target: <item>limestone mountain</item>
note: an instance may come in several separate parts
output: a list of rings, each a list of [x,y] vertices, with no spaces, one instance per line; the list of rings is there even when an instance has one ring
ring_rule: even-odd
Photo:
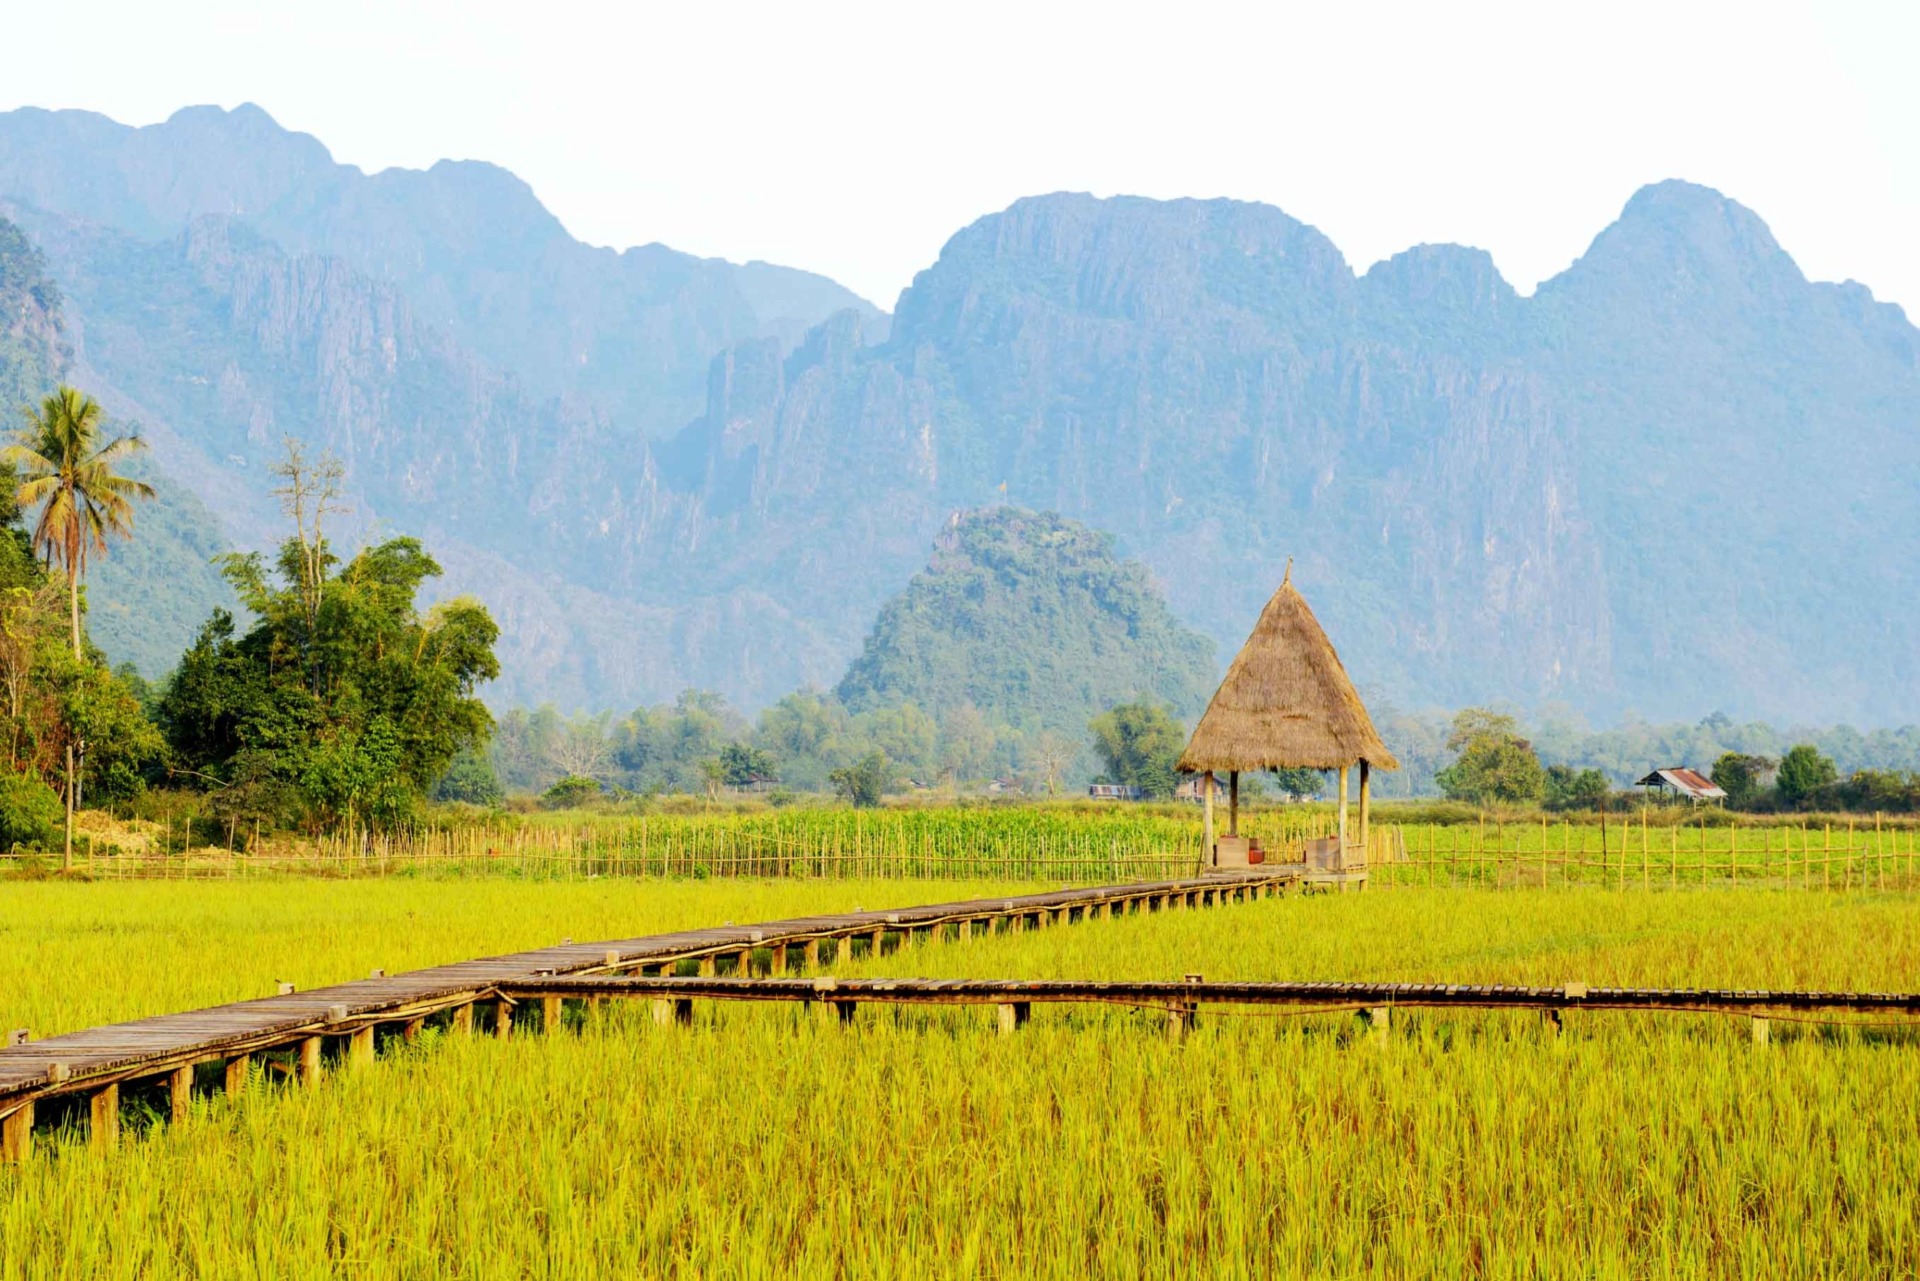
[[[289,433],[347,458],[357,527],[425,536],[448,568],[447,589],[480,592],[503,622],[501,701],[554,699],[569,707],[627,707],[700,684],[754,707],[802,683],[833,683],[954,513],[1007,502],[1103,529],[1165,587],[1170,608],[1225,646],[1237,645],[1291,556],[1303,588],[1368,694],[1418,706],[1562,700],[1588,713],[1888,722],[1920,716],[1920,653],[1908,640],[1920,594],[1920,550],[1901,534],[1920,516],[1920,331],[1860,286],[1810,283],[1751,211],[1706,188],[1667,182],[1640,191],[1569,270],[1522,298],[1478,249],[1422,245],[1357,274],[1320,232],[1265,205],[1057,195],[1022,200],[959,231],[884,318],[827,280],[780,268],[710,262],[653,246],[617,254],[575,243],[511,174],[477,163],[365,176],[255,110],[194,109],[146,130],[65,111],[0,114],[0,206],[43,250],[60,336],[16,306],[0,344],[62,351],[72,375],[156,441],[153,464],[224,523],[214,538],[255,547],[278,532],[262,469]],[[161,655],[172,632],[148,629],[137,642]]]
[[[420,320],[443,329],[478,357],[513,372],[534,397],[579,396],[647,435],[677,428],[699,410],[706,369],[714,352],[734,341],[766,334],[794,343],[807,328],[841,309],[852,309],[878,333],[886,326],[879,310],[824,276],[763,263],[740,265],[688,256],[657,244],[617,252],[576,242],[519,178],[491,163],[443,161],[426,170],[393,169],[370,175],[334,161],[322,142],[280,126],[250,103],[234,109],[191,107],[154,126],[131,128],[91,112],[24,109],[0,114],[0,197],[154,241],[170,239],[203,215],[235,219],[292,256],[331,259],[400,290]]]
[[[211,558],[228,545],[219,523],[194,494],[154,467],[151,458],[135,458],[126,470],[153,483],[156,499],[136,506],[137,539],[119,540],[92,562],[86,589],[89,635],[116,661],[131,661],[151,675],[167,670],[213,606],[229,604],[232,596],[214,569]],[[71,372],[73,351],[63,313],[65,298],[53,280],[45,258],[17,225],[0,217],[0,435],[10,434],[24,422],[24,412]]]
[[[1478,250],[1424,245],[1356,276],[1324,236],[1273,208],[1235,203],[1052,196],[1025,200],[960,232],[901,298],[888,343],[865,349],[830,327],[786,357],[749,343],[717,361],[709,412],[663,452],[663,474],[698,494],[709,561],[789,585],[790,600],[827,595],[857,618],[868,601],[857,585],[904,574],[913,535],[995,494],[1107,527],[1166,584],[1174,610],[1234,644],[1292,557],[1351,668],[1372,692],[1417,705],[1561,699],[1595,715],[1726,707],[1740,714],[1877,721],[1920,714],[1920,653],[1905,639],[1920,587],[1920,549],[1897,534],[1920,516],[1920,332],[1860,286],[1809,283],[1750,211],[1705,188],[1666,182],[1640,192],[1583,258],[1528,299],[1516,295]]]
[[[1083,735],[1089,719],[1116,703],[1142,696],[1171,702],[1182,715],[1193,716],[1203,707],[1217,677],[1214,642],[1176,620],[1143,565],[1116,557],[1111,536],[1050,513],[1002,507],[955,514],[937,538],[930,564],[886,604],[836,692],[852,711],[908,701],[936,716],[968,704],[1000,722]]]

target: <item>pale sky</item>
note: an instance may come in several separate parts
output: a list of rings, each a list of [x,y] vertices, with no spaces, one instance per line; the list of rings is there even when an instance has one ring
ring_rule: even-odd
[[[1250,199],[1272,203],[1327,232],[1357,269],[1423,240],[1483,246],[1522,291],[1567,266],[1641,184],[1674,176],[1714,186],[1758,211],[1811,277],[1856,280],[1920,313],[1920,5],[1867,3],[1317,4],[771,3],[234,3],[215,1],[6,3],[0,106],[88,107],[129,123],[154,123],[187,104],[254,102],[360,168],[423,167],[443,157],[491,160],[518,173],[580,239],[620,247],[656,240],[701,255],[773,261],[827,273],[886,307],[957,228],[1024,195],[1059,190]]]

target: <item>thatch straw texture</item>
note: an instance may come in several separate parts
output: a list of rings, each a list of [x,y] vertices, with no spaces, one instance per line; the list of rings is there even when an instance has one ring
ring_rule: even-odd
[[[1178,765],[1182,772],[1253,770],[1290,767],[1335,770],[1364,760],[1373,768],[1395,770],[1399,764],[1382,743],[1337,654],[1301,594],[1291,585],[1290,574],[1266,605],[1250,637],[1234,659],[1193,734]]]

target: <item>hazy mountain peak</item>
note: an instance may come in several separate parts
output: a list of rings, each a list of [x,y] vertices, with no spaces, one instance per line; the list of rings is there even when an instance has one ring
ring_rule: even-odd
[[[935,264],[919,274],[900,300],[894,332],[909,342],[963,314],[975,322],[975,332],[1037,308],[1180,327],[1194,313],[1226,307],[1303,320],[1341,308],[1354,284],[1353,273],[1337,247],[1324,234],[1269,205],[1222,199],[1157,200],[1132,196],[1100,197],[1065,192],[1025,198],[964,228],[948,241]]]
[[[1601,279],[1626,279],[1672,303],[1691,295],[1780,292],[1804,283],[1806,279],[1757,213],[1711,188],[1679,180],[1668,180],[1644,186],[1629,199],[1618,219],[1595,238],[1587,252],[1565,272],[1540,287],[1545,296]]]
[[[0,113],[0,198],[154,241],[172,240],[200,215],[237,217],[290,254],[328,257],[394,287],[421,319],[446,329],[470,350],[515,375],[535,395],[579,396],[649,436],[676,430],[699,412],[708,362],[737,339],[773,335],[790,347],[814,324],[849,306],[873,313],[864,300],[823,277],[762,264],[749,269],[652,245],[621,253],[576,242],[521,178],[486,161],[444,160],[425,170],[392,168],[370,176],[336,161],[315,138],[285,129],[258,105],[185,107],[163,123],[135,129],[89,113],[27,110]]]
[[[1367,286],[1404,304],[1438,309],[1454,316],[1495,312],[1517,301],[1519,295],[1505,279],[1486,250],[1454,244],[1419,244],[1373,265],[1362,278]]]

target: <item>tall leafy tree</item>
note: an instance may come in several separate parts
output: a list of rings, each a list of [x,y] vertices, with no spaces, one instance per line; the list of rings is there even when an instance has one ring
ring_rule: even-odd
[[[1776,778],[1776,787],[1782,800],[1794,807],[1803,806],[1824,789],[1833,785],[1838,778],[1836,764],[1811,744],[1802,743],[1791,748],[1781,759]]]
[[[133,499],[153,497],[151,486],[115,471],[116,465],[146,447],[136,434],[102,441],[102,409],[93,398],[65,384],[45,398],[0,457],[17,471],[20,482],[14,499],[21,508],[40,508],[31,532],[32,548],[50,564],[58,561],[67,573],[71,647],[76,664],[84,661],[78,592],[91,554],[105,554],[110,536],[130,536],[133,528]],[[77,799],[76,749],[84,752],[84,743],[71,733],[66,748],[66,814],[63,865],[71,867],[73,820]]]
[[[1481,804],[1539,802],[1546,792],[1546,774],[1530,741],[1521,735],[1515,718],[1483,708],[1467,708],[1457,714],[1446,747],[1457,754],[1454,762],[1437,773],[1435,780],[1448,797]]]
[[[1139,788],[1146,796],[1160,800],[1172,795],[1177,784],[1177,763],[1186,739],[1185,729],[1165,705],[1145,699],[1121,704],[1092,719],[1088,725],[1095,749],[1113,782]]]
[[[178,767],[219,785],[222,806],[320,827],[342,822],[390,823],[406,816],[462,751],[483,748],[493,721],[474,689],[498,674],[496,625],[482,604],[461,597],[421,610],[416,603],[421,586],[441,570],[415,538],[397,538],[367,549],[340,566],[315,529],[327,485],[313,488],[306,463],[295,454],[281,472],[292,474],[281,492],[297,527],[271,569],[260,553],[225,557],[223,571],[257,622],[242,636],[225,612],[217,612],[182,659],[156,709]]]

